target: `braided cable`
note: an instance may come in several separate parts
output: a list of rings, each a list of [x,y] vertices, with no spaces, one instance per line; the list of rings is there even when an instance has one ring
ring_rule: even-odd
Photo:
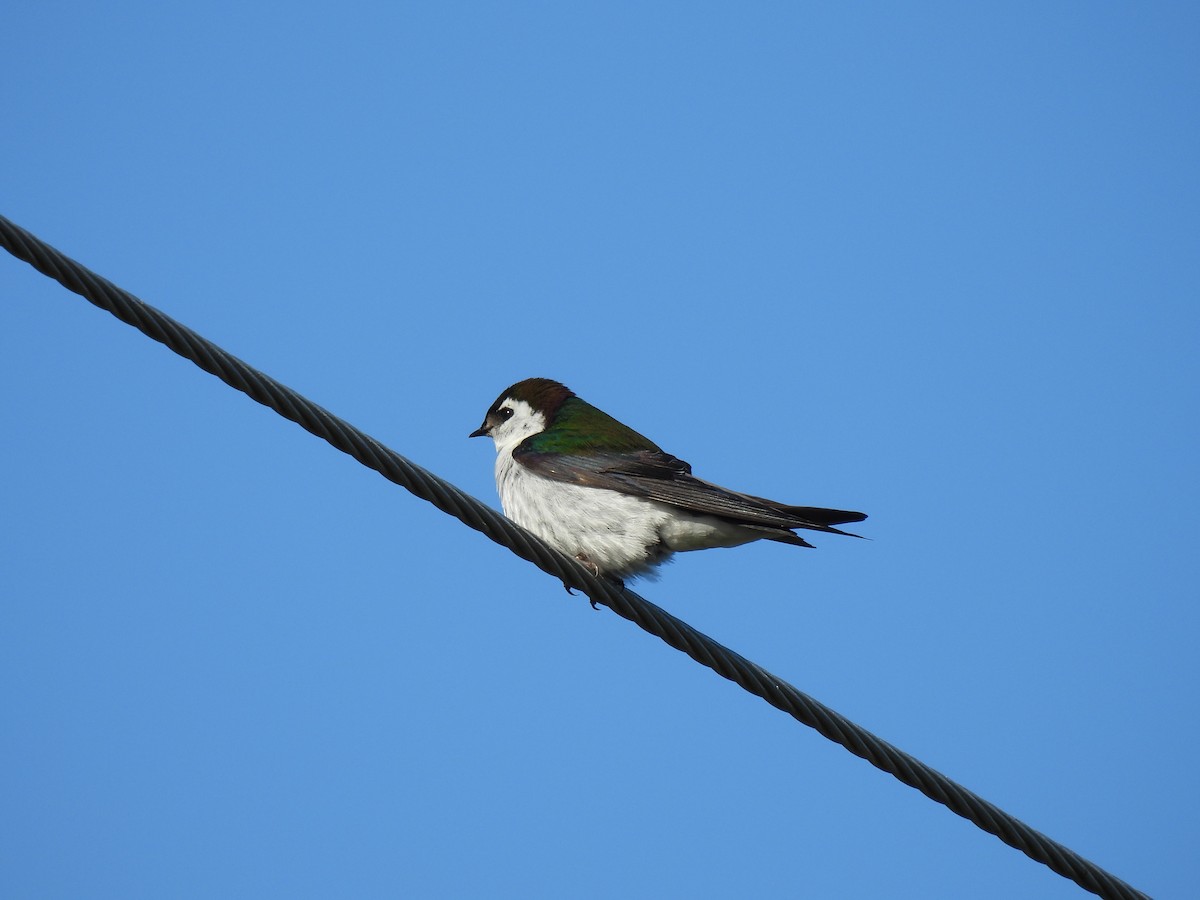
[[[633,592],[599,577],[485,504],[395,452],[319,406],[219,348],[190,329],[94,273],[0,215],[0,245],[21,260],[235,388],[397,484],[576,589],[680,651],[850,751],[1087,890],[1102,897],[1129,900],[1148,896],[868,731],[754,663],[717,642]]]

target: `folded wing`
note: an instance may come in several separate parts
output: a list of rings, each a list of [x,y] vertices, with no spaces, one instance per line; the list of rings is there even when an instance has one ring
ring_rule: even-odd
[[[781,504],[767,499],[733,491],[694,477],[687,463],[660,450],[617,452],[596,451],[583,454],[546,453],[521,445],[513,452],[514,459],[523,466],[544,477],[585,486],[616,491],[672,505],[698,513],[716,516],[739,524],[763,529],[766,537],[807,546],[811,546],[791,533],[789,529],[803,529],[859,537],[832,526],[865,520],[866,515],[860,512]]]

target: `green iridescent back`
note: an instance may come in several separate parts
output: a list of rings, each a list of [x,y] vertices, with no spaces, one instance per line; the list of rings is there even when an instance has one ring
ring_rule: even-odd
[[[626,452],[642,450],[662,451],[649,439],[577,397],[571,396],[562,402],[550,428],[542,433],[535,435],[523,442],[522,448],[534,452],[580,454],[592,451]]]

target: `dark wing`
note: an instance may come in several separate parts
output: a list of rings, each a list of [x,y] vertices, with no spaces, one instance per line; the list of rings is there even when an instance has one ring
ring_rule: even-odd
[[[799,528],[838,534],[850,534],[831,526],[866,519],[865,514],[849,511],[784,505],[762,498],[733,491],[694,477],[687,463],[660,450],[644,450],[620,453],[594,451],[584,454],[543,453],[522,444],[513,452],[514,459],[523,466],[544,477],[575,484],[627,493],[772,532],[777,539],[788,539],[778,531]],[[804,543],[793,535],[793,542]]]

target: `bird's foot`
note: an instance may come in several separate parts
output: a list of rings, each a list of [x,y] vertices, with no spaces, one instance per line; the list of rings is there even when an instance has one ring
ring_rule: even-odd
[[[582,553],[575,555],[575,559],[592,572],[593,576],[600,577],[600,572],[598,564],[593,561],[590,557]],[[600,609],[595,599],[589,597],[589,602],[594,610]]]
[[[598,565],[590,557],[583,553],[575,554],[575,559],[587,568],[591,570],[592,574],[599,578],[600,572]]]

